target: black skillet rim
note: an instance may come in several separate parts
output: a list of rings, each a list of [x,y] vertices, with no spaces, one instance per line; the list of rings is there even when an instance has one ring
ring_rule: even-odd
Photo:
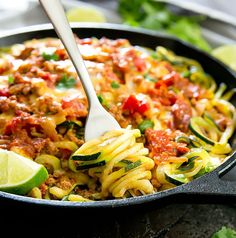
[[[161,199],[181,193],[181,188],[192,183],[193,182],[189,182],[189,183],[170,189],[148,195],[130,198],[88,202],[83,203],[66,201],[49,200],[37,199],[19,195],[12,194],[0,191],[0,199],[7,200],[34,205],[41,206],[57,207],[66,208],[88,208],[92,209],[99,208],[113,208],[124,207],[149,203]],[[139,28],[134,28],[127,26],[118,24],[104,23],[75,23],[71,24],[72,29],[82,28],[89,29],[93,29],[116,30],[120,31],[137,33],[141,35],[148,35],[154,37],[164,38],[183,45],[188,48],[202,55],[207,58],[211,61],[215,61],[222,69],[228,71],[229,74],[236,78],[236,73],[231,70],[228,66],[216,59],[209,54],[191,45],[172,36],[150,30],[143,29]],[[0,39],[11,36],[16,36],[19,34],[24,34],[43,31],[53,30],[52,24],[39,24],[41,25],[36,25],[3,32],[3,33],[0,37]],[[220,174],[226,173],[231,167],[235,165],[235,156],[232,155],[222,164],[213,171],[194,180],[197,180],[210,174],[216,173]]]

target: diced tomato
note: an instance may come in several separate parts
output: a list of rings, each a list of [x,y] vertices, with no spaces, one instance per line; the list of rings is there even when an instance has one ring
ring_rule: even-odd
[[[9,89],[7,88],[4,88],[0,89],[0,96],[9,97],[10,96],[9,91]]]
[[[46,80],[50,80],[50,73],[48,72],[42,72],[44,73],[40,73],[42,74],[40,75],[42,79]]]
[[[177,98],[177,96],[173,91],[169,90],[168,89],[166,86],[161,86],[161,87],[157,89],[153,89],[150,91],[149,89],[149,93],[150,93],[152,97],[154,97],[158,99],[162,105],[166,106],[170,106],[174,104],[176,102]]]
[[[139,57],[135,57],[134,60],[134,64],[138,71],[141,72],[145,71],[146,69],[146,65],[145,60]]]
[[[62,108],[67,111],[67,114],[71,116],[80,117],[80,116],[82,117],[87,115],[87,110],[86,105],[83,99],[82,99],[78,97],[64,97],[62,100],[61,105],[62,103]]]
[[[164,86],[168,87],[174,84],[176,80],[178,80],[180,76],[179,75],[177,72],[173,71],[172,72],[166,75],[160,80],[155,84],[156,89],[157,88],[161,88],[159,87]]]
[[[149,108],[149,106],[147,102],[141,101],[138,107],[138,112],[141,114],[145,113]]]
[[[62,49],[57,49],[55,52],[56,55],[58,55],[59,59],[62,60],[68,59],[68,56],[66,51],[63,47]]]
[[[122,108],[123,110],[127,110],[131,112],[131,113],[137,110],[138,106],[139,106],[139,102],[134,95],[130,95],[124,102]]]
[[[139,114],[143,114],[149,109],[149,105],[146,101],[142,100],[138,100],[134,95],[130,95],[123,103],[122,108],[123,110],[127,110],[128,111],[132,114],[136,112],[141,113]]]

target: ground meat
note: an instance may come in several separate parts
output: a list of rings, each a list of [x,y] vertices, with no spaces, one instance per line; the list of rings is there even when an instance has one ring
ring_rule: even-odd
[[[27,95],[31,93],[32,91],[32,87],[31,83],[18,83],[20,84],[15,84],[10,86],[9,88],[9,92],[11,95],[15,95],[20,94]]]
[[[35,103],[31,105],[31,108],[32,112],[42,114],[55,114],[60,112],[61,110],[62,112],[61,104],[57,102],[56,101],[54,98],[49,95],[44,95],[38,98],[37,98]]]
[[[12,63],[7,60],[8,59],[0,58],[0,74],[6,73],[6,72],[12,68]]]
[[[5,112],[9,110],[10,106],[9,107],[10,100],[6,97],[1,96],[0,99],[0,110],[1,112]]]
[[[71,178],[67,177],[69,176],[64,175],[60,177],[57,182],[56,185],[64,190],[70,189],[73,185],[75,182],[75,180]]]
[[[41,152],[42,154],[44,153],[52,155],[59,157],[59,150],[52,141],[48,138],[46,140],[45,138],[45,143],[44,147],[43,147]]]
[[[174,121],[174,125],[176,129],[182,130],[184,132],[188,131],[188,128],[190,120],[192,115],[192,111],[191,106],[186,100],[181,99],[177,99],[177,100],[173,106],[172,107],[172,112]]]
[[[21,53],[17,56],[16,57],[17,59],[21,59],[24,60],[28,58],[31,54],[31,52],[35,49],[31,47],[26,47],[25,49],[21,51]]]
[[[18,103],[15,96],[12,96],[8,98],[6,97],[0,97],[0,112],[10,112],[17,113],[15,112],[20,111],[29,112],[30,110],[30,108],[26,105],[22,103]]]

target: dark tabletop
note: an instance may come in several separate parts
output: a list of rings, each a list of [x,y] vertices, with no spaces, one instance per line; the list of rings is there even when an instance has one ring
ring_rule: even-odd
[[[223,226],[231,227],[236,230],[236,205],[232,204],[218,204],[212,199],[211,203],[201,204],[186,203],[182,204],[155,204],[148,208],[136,209],[123,209],[122,212],[107,213],[103,210],[99,210],[92,212],[82,212],[79,210],[69,211],[60,209],[54,210],[47,208],[39,208],[15,206],[7,206],[0,202],[0,225],[2,232],[7,231],[7,236],[0,236],[1,237],[26,237],[75,238],[85,237],[86,238],[114,238],[164,238],[210,238],[212,234]],[[106,2],[105,6],[114,7],[114,2],[105,0],[97,1],[100,5]],[[236,180],[236,167],[226,178],[232,180]]]
[[[199,238],[209,238],[212,234],[223,226],[230,227],[236,229],[236,205],[230,204],[214,204],[213,200],[211,204],[172,204],[160,205],[156,204],[151,207],[140,209],[124,209],[118,212],[107,213],[100,210],[89,212],[77,210],[70,211],[63,209],[54,210],[47,208],[17,207],[13,206],[9,207],[0,205],[1,214],[0,218],[2,231],[7,231],[7,237],[29,237],[76,238],[84,237],[87,238],[140,238]]]

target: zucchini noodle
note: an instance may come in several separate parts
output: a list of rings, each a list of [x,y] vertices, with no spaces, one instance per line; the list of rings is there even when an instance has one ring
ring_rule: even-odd
[[[213,170],[227,160],[233,151],[230,142],[235,130],[236,116],[235,106],[230,102],[236,92],[236,88],[230,88],[224,83],[217,85],[215,79],[205,71],[201,64],[195,60],[178,55],[166,48],[159,46],[154,49],[131,45],[127,39],[87,38],[82,39],[77,38],[77,43],[80,49],[98,98],[103,106],[119,123],[122,129],[107,132],[100,137],[84,143],[84,129],[88,112],[88,103],[78,76],[68,56],[59,39],[53,38],[35,39],[3,49],[0,54],[0,148],[15,152],[45,166],[49,174],[48,179],[39,186],[34,188],[25,195],[33,198],[77,202],[88,202],[109,199],[116,199],[140,196],[155,193],[187,183]]]
[[[143,143],[137,143],[135,139],[141,136],[139,129],[132,130],[126,129],[121,129],[123,130],[112,131],[97,139],[89,141],[81,146],[72,156],[69,161],[69,166],[71,170],[75,171],[88,168],[88,173],[91,175],[96,174],[101,184],[100,198],[107,198],[110,194],[114,197],[120,198],[125,196],[125,193],[130,191],[134,194],[149,194],[154,192],[153,187],[150,182],[151,176],[151,170],[154,166],[153,160],[147,157],[148,151],[143,145]],[[98,157],[91,158],[91,155],[94,155],[98,153]],[[93,170],[90,174],[90,168]],[[96,170],[91,168],[96,167]]]

